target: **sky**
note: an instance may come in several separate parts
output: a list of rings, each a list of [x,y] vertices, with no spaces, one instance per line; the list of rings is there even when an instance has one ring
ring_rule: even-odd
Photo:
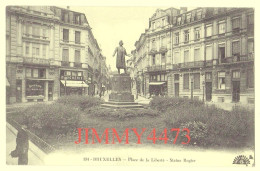
[[[108,67],[110,65],[112,70],[116,70],[116,55],[114,58],[112,57],[114,50],[118,45],[120,40],[123,40],[127,53],[130,54],[135,48],[134,44],[139,38],[141,34],[145,32],[145,29],[149,27],[149,19],[155,12],[158,7],[85,7],[81,6],[81,7],[70,6],[70,10],[81,12],[85,14],[95,37],[102,50],[102,54],[107,58],[106,62]],[[166,9],[165,7],[160,9]],[[126,60],[130,58],[126,57]]]

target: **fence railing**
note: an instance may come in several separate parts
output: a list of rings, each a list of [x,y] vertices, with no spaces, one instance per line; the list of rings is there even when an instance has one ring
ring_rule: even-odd
[[[31,132],[27,129],[26,128],[27,135],[28,133],[29,138],[31,141],[32,142],[44,152],[47,154],[48,154],[54,151],[55,149],[55,148],[47,143],[36,135]],[[15,128],[15,129],[20,130],[21,130],[21,125],[14,120],[8,117],[7,118],[7,122]]]

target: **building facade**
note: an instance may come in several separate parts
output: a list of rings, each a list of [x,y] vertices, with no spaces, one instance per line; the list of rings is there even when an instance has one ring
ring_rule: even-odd
[[[50,6],[8,6],[6,9],[6,63],[7,89],[7,103],[38,101],[49,101],[57,99],[59,96],[76,94],[81,95],[85,95],[89,94],[89,88],[92,82],[93,69],[91,71],[91,64],[92,56],[89,55],[89,50],[93,42],[89,42],[89,36],[92,32],[85,15],[81,13],[62,8]]]
[[[140,38],[136,43],[135,62],[137,66],[140,65],[139,58],[142,56],[142,60],[147,62],[140,70],[144,70],[144,78],[146,78],[144,96],[159,95],[165,95],[198,99],[205,101],[222,102],[239,102],[245,104],[250,103],[254,103],[254,10],[250,8],[199,8],[189,11],[185,8],[177,9],[171,8],[166,10],[157,10],[150,20],[150,28],[143,34],[141,34]],[[147,57],[141,55],[141,47],[146,46]],[[148,41],[144,43],[142,36]],[[137,73],[135,77],[140,77]]]

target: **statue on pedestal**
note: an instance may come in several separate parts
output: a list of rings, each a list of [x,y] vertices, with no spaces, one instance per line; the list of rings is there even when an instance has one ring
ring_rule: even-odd
[[[126,49],[123,46],[123,42],[124,41],[120,40],[119,45],[115,50],[113,56],[114,57],[117,52],[116,65],[116,66],[118,70],[118,74],[120,74],[120,69],[124,69],[124,73],[126,74],[126,67],[125,60],[125,56],[130,56],[130,55],[126,53]]]

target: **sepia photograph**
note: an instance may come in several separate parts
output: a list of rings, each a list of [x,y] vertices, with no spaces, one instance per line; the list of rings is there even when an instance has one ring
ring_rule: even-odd
[[[6,145],[5,165],[68,166],[130,166],[209,167],[238,167],[250,168],[255,167],[255,124],[255,7],[203,6],[180,6],[176,3],[153,6],[112,6],[88,6],[79,4],[69,5],[5,5],[5,62],[3,66],[5,70],[5,103],[2,107],[6,110],[4,126],[6,136],[3,141]]]

